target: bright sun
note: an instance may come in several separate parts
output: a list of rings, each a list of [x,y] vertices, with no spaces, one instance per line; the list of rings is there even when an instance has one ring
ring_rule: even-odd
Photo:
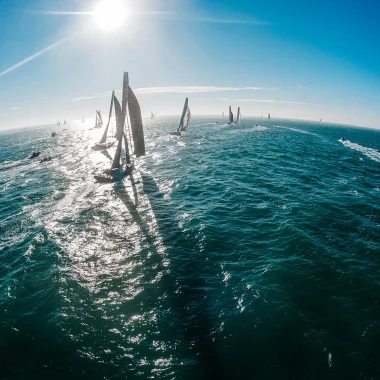
[[[111,30],[119,28],[125,21],[128,15],[128,12],[125,6],[121,0],[102,0],[97,6],[94,13],[94,19],[96,24],[101,28],[105,30]]]

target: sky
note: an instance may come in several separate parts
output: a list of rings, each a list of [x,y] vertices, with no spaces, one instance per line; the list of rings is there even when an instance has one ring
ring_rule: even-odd
[[[95,23],[93,12],[100,0],[0,0],[0,129],[46,124],[65,119],[95,118],[95,110],[100,108],[107,115],[112,90],[121,91],[123,71],[129,71],[130,84],[139,100],[143,114],[146,118],[152,111],[158,115],[180,115],[186,95],[193,115],[220,115],[228,110],[228,106],[241,107],[243,117],[265,115],[270,112],[273,117],[296,118],[362,126],[380,129],[380,22],[380,3],[376,0],[321,0],[315,1],[261,0],[121,0],[129,15],[122,26],[113,30],[104,30]]]

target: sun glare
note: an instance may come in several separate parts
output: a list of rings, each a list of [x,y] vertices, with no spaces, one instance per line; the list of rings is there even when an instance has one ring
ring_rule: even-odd
[[[119,28],[125,21],[128,15],[128,12],[123,2],[119,0],[102,0],[97,6],[94,13],[94,21],[101,29],[106,30],[113,30]]]

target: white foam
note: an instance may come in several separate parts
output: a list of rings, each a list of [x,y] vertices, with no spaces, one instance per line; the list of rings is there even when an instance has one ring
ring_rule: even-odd
[[[276,128],[280,128],[289,130],[300,133],[309,135],[318,136],[318,135],[304,130],[295,128],[280,126],[278,125],[273,126]]]
[[[372,160],[378,162],[380,162],[380,152],[375,149],[362,146],[359,144],[353,143],[348,140],[343,141],[341,140],[337,140],[340,142],[344,145],[351,149],[358,151],[362,153]]]

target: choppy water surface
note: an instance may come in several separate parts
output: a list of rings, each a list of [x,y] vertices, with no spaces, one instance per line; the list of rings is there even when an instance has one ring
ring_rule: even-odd
[[[210,119],[193,119],[187,135],[180,138],[169,135],[177,126],[178,119],[156,118],[145,123],[147,156],[138,160],[134,174],[122,184],[96,185],[92,175],[109,165],[110,155],[92,151],[91,147],[103,132],[88,123],[70,127],[45,127],[0,133],[0,264],[1,379],[87,378],[96,379],[137,378],[146,379],[376,379],[380,377],[380,133],[369,130],[284,121],[245,120],[240,126],[226,126],[220,118],[218,126]],[[25,158],[36,149],[54,158],[45,163]],[[343,135],[350,141],[343,144],[337,140]],[[57,138],[50,138],[52,131],[58,132]]]

